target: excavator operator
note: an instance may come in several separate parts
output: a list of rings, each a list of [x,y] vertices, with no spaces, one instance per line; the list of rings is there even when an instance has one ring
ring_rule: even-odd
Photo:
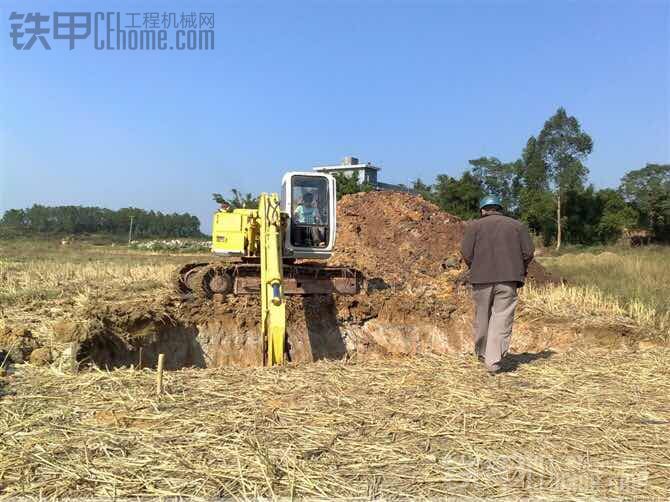
[[[298,204],[294,215],[297,222],[310,225],[315,224],[320,224],[320,214],[317,207],[315,207],[313,194],[311,192],[307,192],[303,197],[302,202]]]
[[[302,200],[297,206],[294,212],[294,217],[296,225],[294,228],[294,241],[303,245],[310,246],[325,247],[325,243],[323,224],[318,204],[315,204],[313,192],[308,192],[303,195]]]

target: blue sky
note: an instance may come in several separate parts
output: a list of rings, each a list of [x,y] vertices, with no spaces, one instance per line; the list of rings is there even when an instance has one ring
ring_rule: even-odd
[[[669,162],[669,121],[670,23],[668,2],[492,2],[411,1],[198,2],[113,2],[94,4],[108,12],[215,12],[215,49],[211,51],[95,51],[91,40],[79,41],[71,52],[66,41],[47,38],[53,49],[14,50],[9,37],[9,12],[91,11],[92,2],[42,1],[1,1],[0,72],[0,210],[42,204],[82,204],[116,208],[129,206],[197,214],[207,229],[212,209],[211,193],[238,187],[247,192],[278,191],[282,173],[336,162],[350,154],[382,166],[381,179],[387,182],[432,181],[437,174],[460,175],[470,159],[486,155],[512,160],[518,157],[528,137],[539,132],[545,120],[561,105],[578,118],[595,141],[594,151],[587,163],[597,187],[616,186],[622,174],[650,162]]]

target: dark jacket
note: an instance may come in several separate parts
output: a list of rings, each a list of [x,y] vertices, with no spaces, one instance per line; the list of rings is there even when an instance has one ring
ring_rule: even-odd
[[[467,225],[461,246],[461,252],[470,269],[470,283],[475,284],[506,282],[513,282],[524,283],[528,265],[532,261],[534,253],[534,247],[527,229],[524,224],[512,218],[499,214],[490,214],[472,222]]]

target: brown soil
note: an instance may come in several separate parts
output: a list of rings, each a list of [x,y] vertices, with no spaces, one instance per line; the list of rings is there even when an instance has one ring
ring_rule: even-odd
[[[419,197],[403,193],[373,192],[343,197],[338,206],[338,234],[335,253],[329,264],[355,267],[363,273],[371,287],[354,296],[329,296],[289,297],[287,301],[287,338],[290,360],[294,362],[313,361],[326,358],[365,358],[469,350],[472,312],[468,289],[462,280],[466,268],[457,256],[465,222]],[[65,321],[53,325],[54,343],[76,345],[80,363],[91,363],[105,367],[129,366],[154,367],[160,353],[166,354],[166,368],[262,365],[263,353],[259,335],[260,309],[259,298],[249,296],[202,299],[183,299],[175,293],[150,300],[140,299],[117,302],[92,302],[81,314],[79,322]],[[530,268],[531,281],[555,282],[538,263]]]
[[[337,213],[337,231],[336,250],[329,264],[350,266],[359,269],[369,278],[380,278],[392,285],[416,284],[426,277],[435,277],[443,272],[442,264],[450,257],[458,259],[458,248],[463,235],[464,223],[460,218],[441,211],[439,207],[415,195],[392,192],[371,192],[344,196],[338,204]]]
[[[47,347],[39,347],[32,351],[30,355],[30,363],[39,366],[44,366],[49,364],[53,361],[51,353],[51,349]]]
[[[368,279],[380,278],[389,285],[402,287],[425,285],[433,279],[444,275],[447,262],[463,269],[459,249],[466,223],[461,219],[442,210],[437,206],[416,195],[393,192],[371,192],[344,196],[338,204],[337,213],[338,229],[335,252],[329,264],[353,267],[363,272]],[[537,262],[532,262],[529,267],[528,280],[538,284],[560,284],[560,278],[553,276]]]
[[[546,270],[543,266],[536,261],[530,263],[528,270],[528,274],[527,278],[530,282],[541,285],[548,284],[555,284],[553,285],[561,284],[562,279]]]
[[[25,328],[4,326],[0,330],[0,366],[4,363],[22,363],[27,361],[32,351],[39,345],[37,340],[33,336],[31,331]]]

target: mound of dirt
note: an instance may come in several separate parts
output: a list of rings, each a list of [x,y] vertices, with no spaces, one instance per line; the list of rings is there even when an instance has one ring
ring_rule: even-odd
[[[460,258],[459,250],[466,223],[458,217],[443,211],[437,206],[417,195],[395,192],[370,192],[344,196],[337,205],[337,218],[338,229],[335,252],[329,264],[353,267],[361,271],[368,278],[378,278],[393,286],[415,286],[444,275],[446,266],[465,268]],[[529,266],[528,280],[538,284],[558,284],[561,280],[548,272],[536,261]]]
[[[541,285],[548,284],[558,285],[562,283],[561,278],[551,273],[547,270],[539,263],[536,260],[530,263],[528,269],[528,273],[527,280],[535,284]]]
[[[338,227],[335,253],[328,264],[354,267],[361,271],[369,278],[379,278],[392,285],[415,284],[423,278],[437,276],[444,271],[442,265],[447,259],[457,257],[464,226],[462,219],[443,211],[437,206],[416,195],[394,192],[370,192],[344,196],[337,206],[337,221]]]

